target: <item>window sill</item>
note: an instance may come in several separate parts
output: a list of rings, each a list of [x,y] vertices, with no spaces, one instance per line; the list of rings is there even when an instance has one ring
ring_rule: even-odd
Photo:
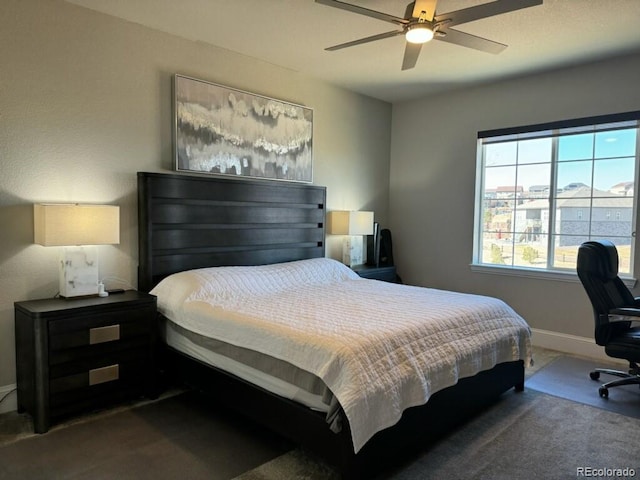
[[[519,268],[471,264],[470,267],[471,271],[478,273],[492,274],[518,277],[525,278],[531,278],[574,283],[579,283],[580,281],[576,273],[570,272],[530,269],[519,267]],[[636,284],[636,279],[628,277],[620,277],[624,284],[629,288],[633,288]]]

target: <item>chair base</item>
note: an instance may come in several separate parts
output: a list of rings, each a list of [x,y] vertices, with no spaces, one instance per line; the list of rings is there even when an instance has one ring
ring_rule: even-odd
[[[603,398],[608,398],[608,389],[614,387],[625,385],[640,385],[640,367],[634,362],[629,362],[629,368],[628,372],[604,368],[597,368],[589,374],[592,380],[599,380],[601,372],[602,373],[618,377],[620,377],[620,380],[615,380],[602,384],[599,389],[599,395]]]

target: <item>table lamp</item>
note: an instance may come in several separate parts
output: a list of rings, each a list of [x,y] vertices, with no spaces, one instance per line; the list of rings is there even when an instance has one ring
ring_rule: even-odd
[[[34,242],[44,246],[56,246],[63,247],[60,252],[59,273],[59,294],[63,297],[72,297],[99,294],[105,297],[104,287],[100,288],[99,283],[98,256],[96,245],[119,244],[119,207],[110,205],[52,204],[34,204]]]
[[[344,235],[343,242],[343,263],[351,267],[364,264],[365,262],[363,243],[364,243],[364,236],[373,234],[373,225],[374,213],[367,211],[332,211],[328,213],[328,230],[330,234],[340,235]]]

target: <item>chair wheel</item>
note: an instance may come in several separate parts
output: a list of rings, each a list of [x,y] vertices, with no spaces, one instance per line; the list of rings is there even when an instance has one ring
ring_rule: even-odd
[[[608,398],[608,389],[605,387],[600,387],[599,390],[599,396],[602,398]]]
[[[600,377],[600,372],[594,371],[589,373],[590,377],[593,380],[598,380]]]

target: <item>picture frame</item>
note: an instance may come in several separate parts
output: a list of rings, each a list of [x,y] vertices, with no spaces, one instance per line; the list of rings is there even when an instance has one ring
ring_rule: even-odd
[[[307,107],[176,74],[174,78],[174,151],[176,171],[228,176],[270,179],[311,183],[313,179],[313,110]]]

